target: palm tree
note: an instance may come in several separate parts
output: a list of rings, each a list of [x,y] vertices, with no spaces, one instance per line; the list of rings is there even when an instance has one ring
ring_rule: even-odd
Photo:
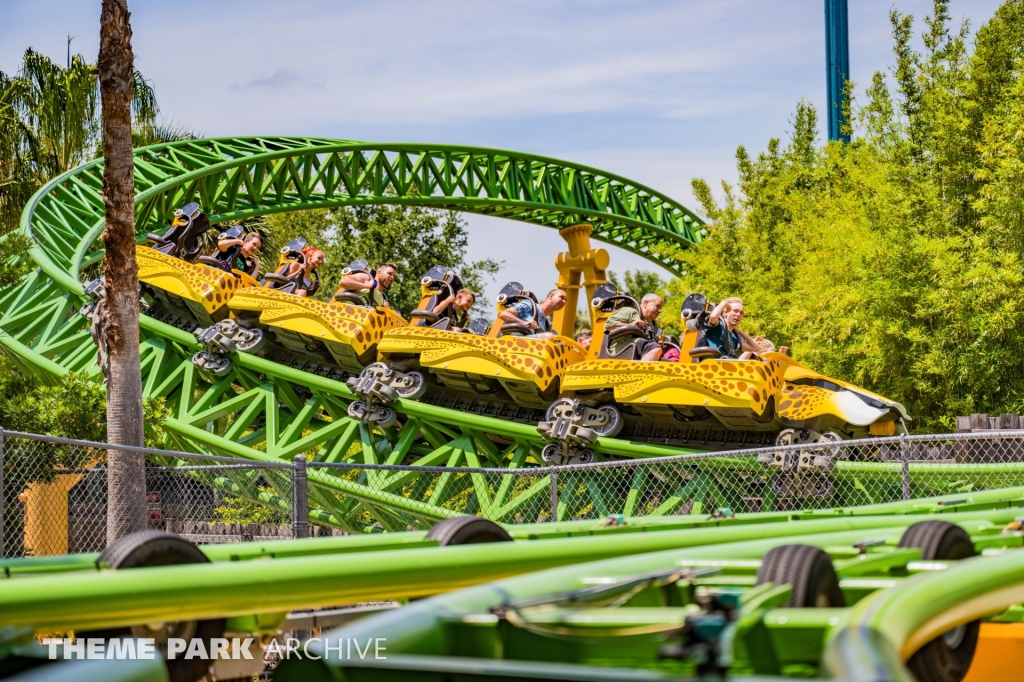
[[[25,52],[19,73],[12,77],[0,72],[0,235],[16,228],[23,208],[33,193],[49,179],[102,154],[99,116],[99,89],[95,65],[87,63],[81,55],[69,57],[67,65],[62,66],[30,48]],[[132,73],[132,108],[138,133],[162,129],[154,123],[158,110],[154,91],[138,71]]]
[[[139,325],[138,270],[135,254],[134,187],[132,134],[133,58],[127,0],[103,0],[98,70],[102,110],[103,184],[106,224],[103,239],[105,249],[104,270],[106,295],[98,311],[101,345],[105,346],[107,361],[107,439],[110,444],[140,446],[144,445],[144,429],[139,344]],[[146,528],[145,467],[144,455],[108,449],[107,458],[108,486],[108,544],[129,533]]]
[[[29,48],[16,77],[0,73],[0,238],[5,256],[18,255],[28,249],[24,239],[9,233],[17,227],[23,207],[37,189],[51,178],[101,155],[105,158],[104,190],[107,218],[105,267],[110,299],[105,306],[103,344],[109,355],[108,382],[108,438],[111,443],[142,445],[142,422],[139,362],[132,164],[132,135],[140,145],[190,136],[186,129],[155,125],[158,109],[153,89],[132,66],[129,17],[125,0],[103,3],[101,18],[101,65],[99,69],[77,54],[63,66]],[[108,452],[110,473],[109,540],[145,526],[144,463],[138,456],[118,451]],[[0,258],[0,288],[14,282],[22,275],[14,260]],[[103,120],[99,117],[101,100]]]

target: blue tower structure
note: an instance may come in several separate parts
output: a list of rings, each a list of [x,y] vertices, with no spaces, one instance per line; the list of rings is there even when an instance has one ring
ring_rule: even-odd
[[[849,142],[850,137],[842,131],[847,123],[843,108],[845,98],[845,88],[849,78],[849,49],[847,0],[825,0],[825,19],[828,105],[827,110],[829,139]]]

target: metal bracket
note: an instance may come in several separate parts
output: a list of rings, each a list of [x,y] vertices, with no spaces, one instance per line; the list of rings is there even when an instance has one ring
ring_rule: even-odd
[[[576,400],[565,398],[553,402],[546,412],[546,420],[538,424],[537,431],[547,438],[563,443],[567,448],[585,447],[595,443],[599,437],[612,437],[620,431],[623,421],[620,413],[615,407],[605,406],[594,408],[582,404]]]
[[[196,366],[211,373],[215,376],[225,376],[232,370],[232,364],[228,357],[237,351],[258,352],[264,344],[265,338],[262,330],[243,327],[231,319],[225,319],[208,328],[198,328],[193,332],[198,342],[204,345],[206,349],[196,353],[191,360]]]
[[[596,455],[592,450],[585,448],[579,448],[571,446],[564,442],[555,442],[546,444],[541,452],[542,460],[553,465],[576,464],[588,464],[596,461]]]
[[[348,413],[351,417],[367,423],[374,423],[381,426],[390,426],[396,419],[396,411],[386,406],[397,399],[416,400],[426,392],[427,386],[424,376],[419,372],[401,372],[382,362],[377,362],[369,365],[363,369],[359,376],[348,379],[346,383],[350,390],[360,398],[349,406]]]

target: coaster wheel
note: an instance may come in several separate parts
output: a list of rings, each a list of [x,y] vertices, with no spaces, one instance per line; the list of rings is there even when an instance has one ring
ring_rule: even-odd
[[[389,407],[378,407],[374,422],[379,428],[387,428],[393,426],[397,419],[397,412],[393,409]]]
[[[770,550],[764,557],[757,573],[756,584],[772,583],[776,585],[789,584],[792,590],[790,599],[784,606],[799,608],[813,607],[817,608],[844,607],[845,601],[830,556],[819,548],[806,545],[784,545]]]
[[[227,358],[219,358],[211,355],[205,351],[197,351],[192,358],[192,362],[200,369],[208,372],[215,377],[223,377],[230,373],[233,367],[231,360]]]
[[[796,439],[796,433],[794,429],[783,429],[777,436],[775,444],[777,447],[793,445]]]
[[[149,623],[96,631],[76,633],[78,637],[88,637],[108,639],[119,638],[152,638],[165,660],[171,682],[194,682],[203,678],[209,673],[210,661],[197,658],[187,659],[180,657],[167,661],[167,644],[169,638],[200,639],[209,653],[211,639],[223,636],[226,619],[157,623]],[[176,534],[157,530],[148,530],[130,534],[121,538],[104,550],[97,561],[115,570],[206,563],[210,560],[193,544]]]
[[[570,418],[573,416],[576,406],[575,402],[571,399],[567,398],[562,398],[555,401],[547,408],[545,416],[547,421],[554,421],[560,417]]]
[[[613,406],[607,406],[598,407],[598,411],[606,416],[607,422],[600,427],[595,427],[594,430],[599,435],[603,437],[613,438],[618,435],[624,425],[624,421],[619,410]]]
[[[422,373],[415,371],[405,372],[405,379],[397,385],[393,386],[399,398],[410,400],[417,400],[425,394],[427,389],[427,383]]]
[[[502,526],[487,519],[475,516],[460,516],[444,520],[433,526],[427,534],[426,538],[437,540],[439,546],[448,546],[500,542],[511,542],[512,538]]]
[[[959,626],[928,642],[910,657],[906,664],[918,679],[939,682],[958,682],[966,676],[973,660],[980,631],[980,621],[976,620]],[[920,549],[922,560],[954,561],[978,555],[968,534],[960,526],[941,520],[930,520],[916,523],[908,527],[898,543],[899,547]]]
[[[244,352],[257,353],[263,348],[266,338],[262,330],[257,328],[250,329],[241,329],[236,335],[234,340],[237,350]]]
[[[911,524],[899,539],[898,548],[917,548],[921,550],[921,559],[927,561],[937,560],[942,561],[958,560],[975,556],[977,553],[969,536],[963,529],[956,525],[943,520],[930,520]]]

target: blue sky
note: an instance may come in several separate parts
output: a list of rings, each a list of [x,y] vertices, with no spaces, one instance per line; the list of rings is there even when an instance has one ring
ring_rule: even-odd
[[[164,117],[209,136],[263,134],[328,136],[347,139],[460,143],[527,151],[589,164],[652,186],[692,207],[690,179],[733,180],[735,147],[762,150],[770,137],[784,136],[797,101],[807,99],[823,110],[825,99],[823,0],[634,0],[398,1],[130,0],[137,67],[155,84]],[[94,60],[98,49],[99,0],[1,0],[0,71],[15,71],[26,46],[63,60],[67,35],[76,36],[71,49]],[[504,282],[514,278],[542,293],[554,282],[553,256],[564,246],[555,231],[470,215],[470,257],[505,260],[504,269],[488,292],[492,297]],[[919,17],[918,35],[932,3],[919,0],[850,0],[851,68],[854,82],[866,85],[872,73],[891,64],[890,6]],[[981,25],[1000,4],[998,0],[952,0],[953,18]],[[612,248],[612,270],[659,268],[633,255]]]

